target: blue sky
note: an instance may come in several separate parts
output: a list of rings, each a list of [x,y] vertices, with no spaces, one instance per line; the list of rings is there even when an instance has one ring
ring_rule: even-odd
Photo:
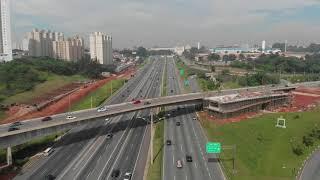
[[[135,45],[143,45],[149,47],[156,45],[161,46],[169,46],[190,44],[195,46],[198,41],[205,45],[212,46],[223,44],[227,45],[247,43],[257,43],[264,39],[269,43],[287,40],[292,44],[299,43],[320,42],[320,1],[316,0],[202,0],[89,0],[11,0],[12,6],[12,22],[14,39],[21,39],[26,31],[31,31],[33,27],[49,29],[63,32],[68,35],[80,34],[86,38],[91,31],[102,31],[112,35],[115,47],[131,47]]]

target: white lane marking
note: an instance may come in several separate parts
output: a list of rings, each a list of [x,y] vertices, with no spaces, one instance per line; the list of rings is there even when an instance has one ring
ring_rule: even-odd
[[[121,141],[120,141],[124,135],[126,130],[124,131],[123,132],[119,140],[119,141],[112,152],[109,159],[108,160],[105,164],[98,178],[99,179],[100,179],[104,172],[110,160],[114,153]],[[128,137],[129,136],[125,137],[128,138]]]
[[[135,171],[138,159],[139,159],[140,154],[142,147],[143,142],[146,134],[147,134],[146,131],[147,131],[147,127],[146,126],[145,131],[142,139],[142,143],[141,143],[137,158],[132,172],[133,174],[132,175],[132,179],[134,179]]]
[[[181,151],[183,154],[182,146],[181,144],[180,147]]]
[[[89,176],[90,176],[92,172],[91,170],[86,177],[87,180]]]
[[[174,180],[176,180],[176,176],[174,176]]]
[[[188,180],[188,176],[186,174],[186,180]]]
[[[197,167],[198,169],[196,161],[194,164],[196,169]]]

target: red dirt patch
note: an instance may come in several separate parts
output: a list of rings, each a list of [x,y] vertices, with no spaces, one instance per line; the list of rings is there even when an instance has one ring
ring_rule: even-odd
[[[288,107],[283,107],[276,109],[272,110],[272,112],[295,112],[311,110],[320,104],[320,88],[312,88],[300,87],[293,92],[292,93],[292,99],[293,97],[292,105]],[[208,116],[206,112],[198,112],[199,116],[203,119],[208,119],[209,121],[213,121],[217,124],[220,125],[228,123],[231,123],[238,122],[262,115],[263,114],[262,112],[252,113],[247,113],[236,117],[224,119],[218,119],[212,116]]]
[[[68,110],[69,106],[80,101],[80,100],[86,96],[91,92],[97,89],[112,80],[117,79],[118,79],[119,75],[120,77],[129,78],[131,77],[131,74],[134,74],[136,70],[135,68],[131,68],[125,72],[119,73],[115,76],[111,76],[111,77],[100,80],[84,85],[78,90],[48,106],[39,111],[35,111],[29,112],[31,110],[25,105],[14,106],[10,108],[11,109],[7,112],[11,116],[7,118],[0,122],[2,124],[10,123],[18,121],[22,119],[28,119],[40,117],[49,116],[55,114],[66,112]]]

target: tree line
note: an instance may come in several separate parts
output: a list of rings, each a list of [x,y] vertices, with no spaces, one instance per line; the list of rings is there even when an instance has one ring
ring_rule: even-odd
[[[29,57],[27,58],[17,59],[12,61],[0,64],[0,94],[7,96],[10,96],[15,94],[33,89],[34,86],[47,80],[45,74],[49,73],[68,76],[79,74],[89,78],[100,78],[102,72],[106,71],[110,72],[114,72],[116,66],[106,66],[98,64],[98,62],[86,59],[82,59],[76,62],[68,61],[46,58],[33,58]],[[0,99],[1,102],[1,96]]]

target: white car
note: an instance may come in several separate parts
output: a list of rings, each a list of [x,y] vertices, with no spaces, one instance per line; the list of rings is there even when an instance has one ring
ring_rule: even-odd
[[[183,167],[182,162],[183,161],[179,160],[177,162],[177,168],[182,168]]]
[[[105,107],[101,107],[97,109],[97,112],[103,112],[107,111],[107,108]]]
[[[73,116],[67,116],[66,120],[67,119],[68,120],[72,120],[77,118]]]
[[[131,180],[132,174],[133,173],[127,172],[126,172],[124,176],[124,180]]]

